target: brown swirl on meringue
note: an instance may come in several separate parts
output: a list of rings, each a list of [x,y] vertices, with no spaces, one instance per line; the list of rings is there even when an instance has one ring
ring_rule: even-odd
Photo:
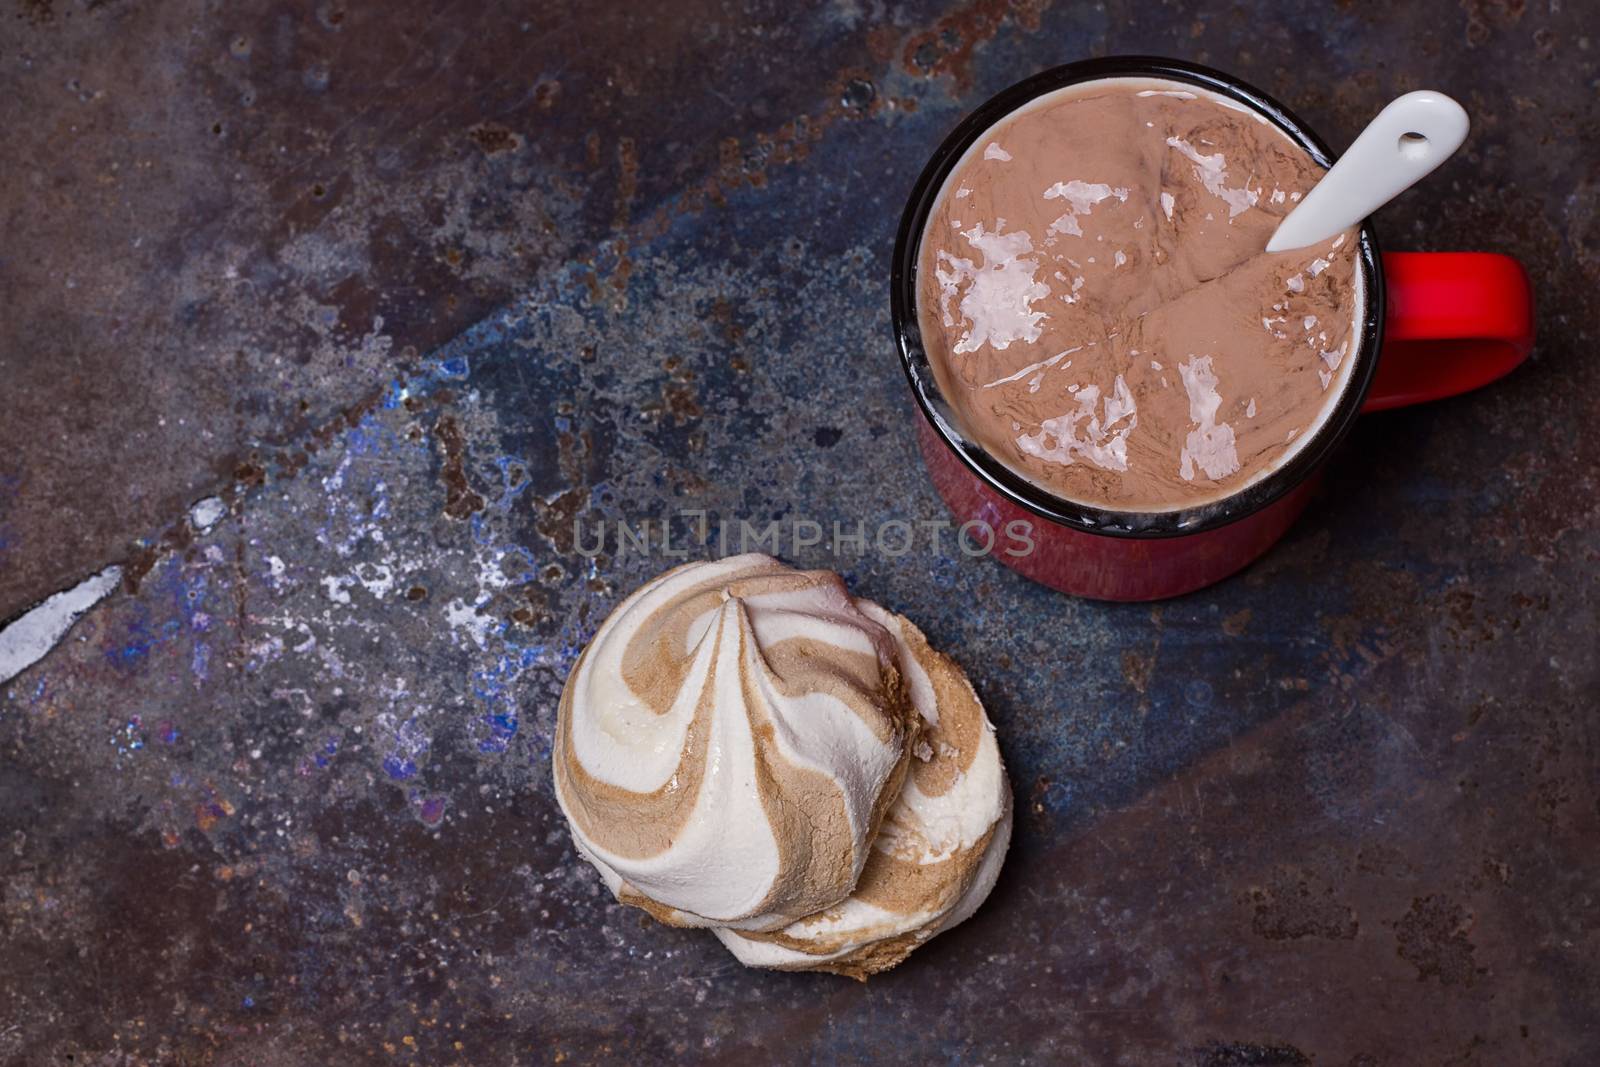
[[[914,624],[871,603],[857,601],[863,612],[883,625],[894,637],[914,704],[925,724],[909,777],[883,823],[858,886],[846,901],[778,930],[765,933],[719,929],[716,934],[743,963],[780,969],[829,971],[862,979],[896,965],[926,940],[968,918],[987,897],[999,873],[1009,842],[1012,819],[1009,784],[988,717],[961,668],[931,647]]]
[[[836,574],[795,571],[768,557],[753,554],[675,568],[633,593],[602,625],[569,678],[560,705],[554,756],[557,795],[580,850],[601,872],[617,897],[674,924],[758,931],[776,929],[840,903],[858,883],[886,809],[899,793],[920,722],[906,694],[894,639],[853,601]]]

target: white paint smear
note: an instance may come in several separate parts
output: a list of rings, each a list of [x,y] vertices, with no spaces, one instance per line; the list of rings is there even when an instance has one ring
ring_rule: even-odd
[[[189,510],[189,519],[192,526],[199,532],[206,532],[219,521],[226,512],[226,505],[218,497],[207,497],[195,503]]]
[[[70,589],[54,594],[0,631],[0,683],[7,682],[44,657],[65,635],[79,618],[120,584],[123,572],[120,566],[112,565]]]

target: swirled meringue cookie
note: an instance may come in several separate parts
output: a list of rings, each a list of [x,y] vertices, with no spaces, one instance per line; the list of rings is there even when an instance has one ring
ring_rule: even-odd
[[[716,935],[744,964],[778,969],[831,971],[861,979],[896,965],[923,942],[967,919],[991,892],[1003,862],[1013,825],[1010,788],[990,722],[960,666],[931,648],[914,624],[871,603],[857,601],[864,614],[880,622],[894,636],[914,704],[925,723],[909,776],[884,822],[856,891],[840,904],[768,934],[718,929]]]
[[[767,556],[752,554],[680,566],[650,582],[624,601],[601,626],[568,679],[560,705],[553,759],[557,796],[581,852],[598,868],[617,897],[675,925],[772,930],[841,903],[861,878],[885,810],[900,792],[920,722],[904,688],[895,639],[851,598],[837,574],[795,571]]]

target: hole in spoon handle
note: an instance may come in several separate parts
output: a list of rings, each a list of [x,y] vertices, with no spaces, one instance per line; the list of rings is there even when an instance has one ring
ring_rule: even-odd
[[[1413,131],[1409,131],[1400,136],[1398,143],[1398,148],[1401,154],[1409,159],[1421,159],[1429,153],[1430,142],[1426,135]]]

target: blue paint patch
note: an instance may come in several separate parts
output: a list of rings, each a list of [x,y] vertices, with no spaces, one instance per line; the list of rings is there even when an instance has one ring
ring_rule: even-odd
[[[210,645],[202,642],[196,644],[191,655],[191,673],[198,679],[203,681],[209,678]]]
[[[414,777],[417,772],[417,767],[414,761],[406,757],[395,755],[391,755],[384,758],[382,765],[384,770],[392,779],[403,781]]]
[[[494,464],[501,476],[501,491],[497,500],[490,502],[489,506],[501,511],[507,511],[519,496],[525,492],[531,483],[528,475],[529,465],[518,457],[509,455],[501,455],[494,460]],[[521,472],[519,477],[513,478],[513,470]]]
[[[360,456],[382,454],[390,450],[391,443],[396,439],[391,429],[374,414],[369,411],[356,425],[346,432],[343,438],[344,449],[348,454]]]
[[[518,721],[515,714],[491,714],[483,717],[483,722],[489,727],[489,736],[479,741],[479,750],[483,752],[504,752],[518,731]]]
[[[129,622],[123,643],[107,652],[107,658],[113,667],[126,672],[141,670],[153,651],[178,636],[183,626],[177,619],[170,619],[153,628],[150,623],[148,608],[141,604],[136,617]]]
[[[402,781],[408,780],[417,774],[419,761],[423,759],[431,748],[432,740],[425,730],[419,718],[413,717],[402,722],[395,728],[388,754],[383,759],[382,766],[386,774],[393,780]],[[380,727],[394,720],[386,714],[380,717]]]

